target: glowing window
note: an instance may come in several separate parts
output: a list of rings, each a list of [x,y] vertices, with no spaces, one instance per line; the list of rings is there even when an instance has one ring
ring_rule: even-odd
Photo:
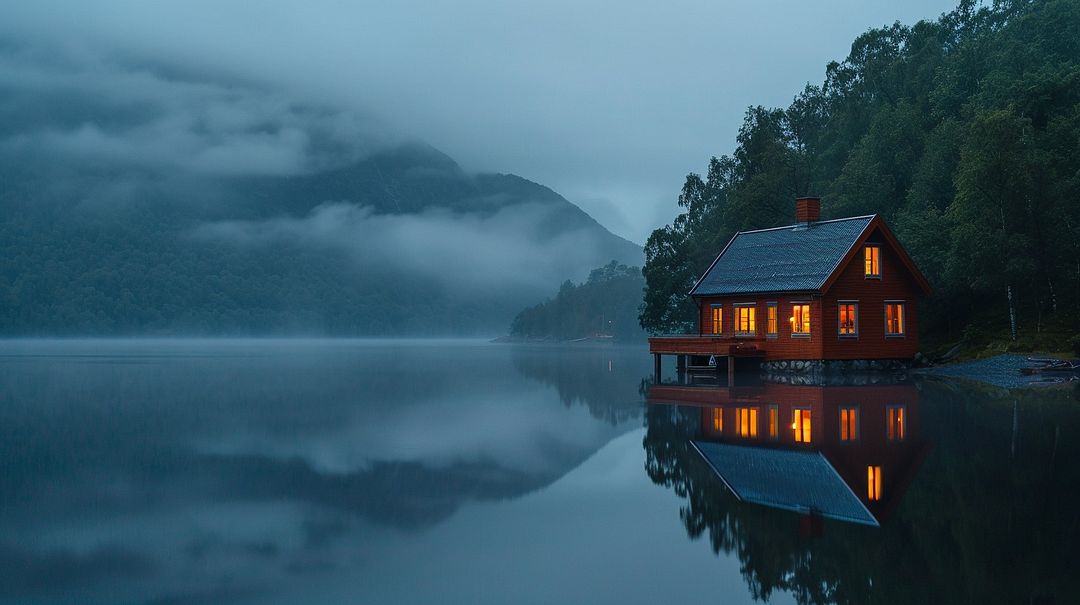
[[[881,466],[868,466],[868,472],[867,476],[868,484],[868,501],[879,501],[882,497],[882,470]]]
[[[851,441],[858,439],[858,408],[854,407],[840,408],[840,437],[841,441]]]
[[[864,250],[864,254],[865,276],[869,278],[880,278],[881,274],[880,269],[880,248],[876,245],[867,245]]]
[[[719,432],[723,432],[723,409],[718,407],[712,409],[712,416],[713,430]]]
[[[789,320],[791,325],[792,335],[810,335],[810,304],[794,304],[792,308],[792,314]]]
[[[752,305],[747,305],[739,304],[734,306],[735,320],[735,335],[752,335],[756,334],[756,308]]]
[[[838,335],[843,336],[854,337],[858,335],[857,321],[858,307],[857,303],[851,302],[841,302],[838,306]]]
[[[767,328],[766,335],[769,336],[774,337],[778,335],[778,306],[776,302],[767,303]]]
[[[886,336],[903,336],[905,333],[906,323],[905,304],[902,302],[886,302],[885,307]]]
[[[753,407],[751,408],[736,408],[737,434],[742,437],[757,437],[758,433],[758,408]]]
[[[793,412],[793,418],[792,427],[794,434],[795,441],[802,443],[810,443],[812,438],[811,425],[811,414],[809,409],[795,409]]]
[[[887,440],[892,441],[899,441],[905,439],[906,427],[906,419],[905,406],[887,406],[886,411],[886,432]]]
[[[711,312],[712,316],[711,325],[713,334],[722,334],[722,305],[715,304],[711,306]]]
[[[768,409],[769,437],[772,439],[777,439],[779,435],[778,431],[779,415],[778,405],[770,405]]]

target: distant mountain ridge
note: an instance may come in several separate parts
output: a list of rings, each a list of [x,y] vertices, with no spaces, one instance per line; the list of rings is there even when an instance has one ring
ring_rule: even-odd
[[[185,175],[98,159],[0,151],[0,335],[235,334],[426,335],[498,334],[522,306],[535,302],[564,279],[584,277],[593,268],[613,260],[641,264],[642,248],[609,232],[585,212],[550,189],[512,174],[466,174],[451,157],[425,144],[414,143],[385,149],[339,166],[301,174],[267,176]]]
[[[580,208],[549,188],[514,174],[484,173],[469,175],[448,155],[424,143],[411,143],[374,154],[364,160],[329,170],[297,176],[236,179],[229,187],[231,198],[251,200],[253,216],[264,216],[277,211],[301,216],[313,208],[313,201],[358,201],[380,213],[397,214],[415,213],[434,208],[488,215],[513,204],[536,203],[551,205],[555,212],[551,217],[550,234],[566,229],[581,228],[592,230],[602,239],[604,247],[617,257],[641,255],[641,247],[611,233]]]

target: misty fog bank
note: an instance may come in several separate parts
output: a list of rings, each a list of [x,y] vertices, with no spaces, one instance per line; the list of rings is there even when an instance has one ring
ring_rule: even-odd
[[[408,142],[355,111],[301,102],[280,91],[220,75],[197,74],[145,61],[8,43],[0,44],[0,168],[0,253],[0,335],[336,335],[502,335],[517,311],[548,296],[566,279],[582,280],[590,270],[611,260],[640,264],[641,248],[615,236],[552,190],[514,175],[468,175],[453,159],[423,143]]]

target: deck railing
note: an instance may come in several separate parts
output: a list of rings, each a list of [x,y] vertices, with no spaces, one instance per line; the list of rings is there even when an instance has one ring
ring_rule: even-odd
[[[764,342],[765,338],[758,336],[729,336],[684,334],[680,335],[654,336],[649,338],[650,352],[661,354],[725,355],[734,354],[759,350],[758,343]]]

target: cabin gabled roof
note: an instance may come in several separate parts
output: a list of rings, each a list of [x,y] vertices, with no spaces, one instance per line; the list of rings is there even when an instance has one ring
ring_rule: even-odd
[[[693,446],[734,495],[741,500],[775,508],[805,513],[813,512],[828,518],[874,526],[880,523],[821,453],[813,451],[797,451],[726,444],[707,441],[692,441]]]
[[[705,296],[781,292],[824,292],[839,272],[854,256],[858,248],[875,229],[880,229],[885,240],[895,249],[925,293],[930,291],[928,283],[878,215],[868,215],[736,233],[691,290],[690,296]]]

